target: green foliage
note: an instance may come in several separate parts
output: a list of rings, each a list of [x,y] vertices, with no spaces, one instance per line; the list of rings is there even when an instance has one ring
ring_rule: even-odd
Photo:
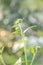
[[[12,65],[17,61],[18,57],[17,56],[12,54],[8,54],[6,51],[4,54],[3,52],[3,57],[6,64],[7,65]]]
[[[33,65],[34,60],[39,48],[40,48],[40,46],[36,46],[36,48],[35,49],[34,48],[30,48],[30,50],[33,55],[33,56],[31,61],[30,64],[28,63],[28,59],[27,59],[27,48],[26,48],[26,44],[27,44],[26,40],[24,40],[25,34],[24,34],[20,25],[22,23],[22,20],[21,19],[19,19],[16,21],[16,24],[12,27],[15,28],[15,31],[16,31],[15,33],[17,33],[18,34],[18,32],[21,32],[19,34],[21,34],[22,39],[24,43],[24,54],[25,54],[25,60],[24,61],[25,61],[26,65],[28,65],[29,64],[29,65]],[[29,28],[26,29],[25,32],[28,31]],[[35,27],[35,26],[30,27],[31,28]],[[20,30],[20,31],[17,31]],[[35,50],[36,49],[36,50]]]
[[[22,23],[22,19],[18,19],[15,24],[15,25],[11,27],[15,29],[16,30],[12,33],[17,34],[19,34],[20,35],[22,39],[20,40],[22,40],[24,44],[23,51],[24,49],[24,53],[25,57],[24,55],[24,60],[20,62],[23,64],[27,65],[30,64],[28,65],[33,65],[34,60],[38,51],[38,50],[40,47],[41,46],[37,46],[34,48],[27,49],[31,52],[32,56],[31,60],[32,58],[31,62],[27,61],[29,60],[27,57],[27,50],[26,43],[27,45],[27,40],[23,39],[25,38],[25,34],[22,30],[21,23]],[[9,65],[7,64],[11,65],[15,63],[18,58],[14,55],[10,54],[10,55],[6,52],[3,53],[4,49],[4,47],[2,47],[2,52],[0,56],[1,60],[3,65]],[[24,31],[27,32],[29,28],[28,28]],[[29,27],[32,28],[36,26],[31,26],[33,27]],[[20,57],[22,58],[21,54]],[[4,59],[3,60],[3,58],[4,58]],[[7,59],[6,60],[6,58],[7,58]],[[15,58],[16,58],[16,59],[15,60]],[[8,61],[8,59],[9,59],[9,60]],[[12,59],[13,59],[13,60],[12,61]],[[5,61],[5,62],[4,63],[4,61]]]
[[[20,27],[19,27],[22,22],[22,19],[18,19],[15,24],[12,28],[16,29],[14,30],[16,31],[12,33],[16,34],[21,34],[21,32]]]
[[[41,14],[43,16],[43,0],[0,0],[0,15],[1,13],[0,20],[0,28],[2,28],[7,31],[11,32],[13,28],[14,30],[13,29],[14,33],[13,31],[10,35],[10,33],[8,33],[8,37],[3,33],[1,33],[1,30],[0,33],[0,42],[1,42],[4,44],[0,50],[0,61],[1,59],[0,64],[0,65],[4,64],[3,65],[7,64],[5,65],[11,65],[16,64],[14,63],[18,60],[18,56],[22,58],[22,62],[21,60],[22,65],[35,65],[33,64],[37,65],[43,65],[42,61],[43,63],[43,61],[42,57],[43,59],[42,53],[43,55],[43,48],[40,50],[40,47],[41,46],[36,46],[34,49],[33,47],[29,49],[30,48],[27,48],[26,44],[28,43],[27,40],[23,39],[25,38],[25,34],[27,33],[27,35],[32,36],[30,35],[34,36],[33,35],[40,37],[38,36],[43,36],[43,20],[42,22],[43,17],[41,17]],[[24,43],[24,47],[22,49],[18,49],[20,50],[16,53],[14,53],[14,56],[11,52],[10,53],[12,47],[10,49],[10,50],[9,52],[9,48],[8,47],[7,46],[9,44],[9,46],[10,48],[11,45],[9,43],[11,43],[9,42],[14,43],[14,42],[12,42],[12,38],[13,40],[13,41],[16,39],[14,39],[15,34],[18,35],[22,36],[21,37],[20,40]],[[5,49],[5,48],[6,46],[8,48],[8,53],[7,50],[6,48],[6,52]],[[30,57],[28,59],[27,54],[29,56],[30,53]],[[9,37],[11,34],[12,36],[11,36],[9,40]],[[42,56],[41,58],[42,60],[40,60],[40,58],[39,57]],[[5,40],[5,42],[3,42],[1,41]],[[26,32],[30,32],[30,34],[28,33]],[[13,37],[12,33],[14,34],[14,35]],[[37,59],[36,61],[37,58],[38,56],[38,61]],[[22,26],[20,25],[23,24]],[[23,30],[22,28],[23,25]],[[16,41],[18,42],[17,39]],[[15,55],[18,54],[20,55]],[[15,26],[14,24],[15,22]],[[36,27],[37,25],[37,29]],[[7,38],[7,42],[6,41]],[[39,53],[39,49],[40,51]],[[1,36],[2,35],[2,38]],[[41,64],[40,63],[41,61]],[[7,45],[6,44],[7,43]]]

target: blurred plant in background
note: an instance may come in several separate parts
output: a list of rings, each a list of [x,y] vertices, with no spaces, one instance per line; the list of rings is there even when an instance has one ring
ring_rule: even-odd
[[[16,33],[18,32],[18,34],[14,34],[13,35],[13,31],[15,33],[15,28],[13,28],[11,27],[17,23],[15,22],[19,20],[17,19],[22,19],[23,20],[22,24],[19,25],[22,27],[22,31],[26,30],[27,28],[32,26],[36,26],[37,27],[29,28],[29,30],[25,32],[25,38],[24,39],[28,41],[26,45],[26,49],[27,49],[26,53],[27,57],[29,60],[27,61],[28,63],[28,65],[30,65],[31,60],[33,55],[32,53],[34,53],[34,48],[36,48],[36,46],[41,46],[40,50],[37,52],[36,57],[34,60],[34,61],[33,65],[35,64],[36,65],[43,65],[43,0],[0,0],[0,50],[1,48],[2,49],[4,45],[4,48],[2,56],[3,56],[4,61],[6,65],[11,65],[15,64],[16,65],[15,61],[16,62],[17,60],[21,61],[19,63],[22,63],[19,65],[23,64],[24,65],[25,65],[24,58],[24,53],[23,46],[24,48],[24,43],[21,39],[21,35],[20,37],[21,33],[21,31],[17,29],[19,29],[20,28],[16,28]],[[30,48],[32,48],[32,52],[31,54]],[[2,65],[1,62],[0,60],[0,65]],[[18,65],[20,64],[18,64],[18,61],[17,63]],[[22,60],[21,58],[22,56]],[[1,53],[1,50],[0,51]]]

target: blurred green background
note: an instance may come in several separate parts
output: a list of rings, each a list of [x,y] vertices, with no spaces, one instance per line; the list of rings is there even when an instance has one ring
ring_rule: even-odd
[[[21,36],[17,35],[12,34],[12,33],[14,30],[12,27],[15,23],[17,19],[23,19],[23,21],[21,25],[23,31],[27,28],[31,26],[35,26],[37,27],[28,30],[25,34],[26,38],[28,41],[28,47],[31,48],[29,47],[34,47],[38,45],[41,46],[41,49],[39,50],[37,56],[36,54],[36,59],[34,61],[33,65],[43,65],[43,0],[0,0],[0,50],[4,45],[5,47],[3,53],[4,63],[5,61],[6,65],[17,65],[15,64],[19,57],[20,59],[20,57],[23,58],[22,60],[24,60],[24,54],[23,47],[22,49],[18,49],[17,44],[20,46],[22,45],[18,44],[18,39],[19,41],[20,37]],[[27,56],[29,57],[30,61],[29,63],[31,62],[31,60],[32,54],[31,56],[30,51],[29,53],[27,49]],[[21,64],[19,65],[25,65],[25,63]],[[2,65],[1,61],[0,64],[1,65]],[[21,44],[23,43],[22,41]],[[17,50],[16,48],[17,46]],[[31,64],[29,64],[27,64],[29,65]]]

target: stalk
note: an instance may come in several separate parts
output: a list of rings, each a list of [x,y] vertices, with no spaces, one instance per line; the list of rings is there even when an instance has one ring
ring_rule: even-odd
[[[19,25],[21,32],[22,39],[24,43],[24,47],[25,59],[26,65],[28,65],[27,62],[29,61],[27,59],[26,48],[24,37],[25,36],[20,25]]]
[[[6,65],[3,59],[2,55],[0,55],[0,59],[3,65]]]
[[[2,64],[5,65],[6,65],[2,56],[3,50],[4,50],[4,46],[3,45],[0,55],[0,59]]]
[[[32,61],[31,61],[30,65],[33,65],[33,63],[37,53],[37,48],[36,51],[33,55]]]

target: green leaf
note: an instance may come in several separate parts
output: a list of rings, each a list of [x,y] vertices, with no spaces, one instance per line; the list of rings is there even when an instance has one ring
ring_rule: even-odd
[[[22,19],[17,19],[16,24],[20,24],[22,21]]]

